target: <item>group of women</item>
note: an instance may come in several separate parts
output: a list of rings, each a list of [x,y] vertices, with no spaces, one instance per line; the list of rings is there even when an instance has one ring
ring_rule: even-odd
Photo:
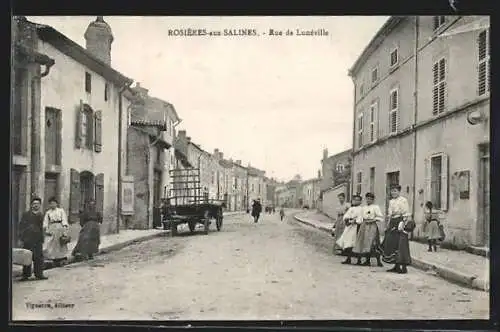
[[[45,231],[44,257],[53,262],[55,266],[60,266],[67,257],[68,251],[68,244],[71,239],[69,235],[69,225],[66,213],[59,205],[57,199],[53,197],[49,199],[49,208],[45,214],[43,224]],[[100,225],[102,222],[102,214],[96,210],[96,202],[93,200],[88,201],[84,210],[80,212],[80,222],[81,228],[77,243],[72,252],[72,254],[77,260],[92,259],[93,255],[97,253],[100,243]]]
[[[374,204],[375,197],[373,193],[365,194],[366,204],[361,206],[362,198],[359,194],[352,197],[352,205],[346,202],[344,194],[339,194],[340,205],[337,212],[337,221],[335,227],[335,248],[340,250],[340,254],[348,257],[341,264],[351,264],[352,257],[357,257],[357,265],[369,266],[371,257],[376,257],[378,266],[383,266],[381,260],[394,266],[388,272],[407,273],[407,266],[411,264],[411,260],[409,244],[409,234],[415,229],[415,222],[409,217],[411,216],[407,199],[401,195],[401,187],[394,184],[391,188],[391,194],[385,226],[383,241],[381,241],[381,233],[379,229],[384,219],[379,206]],[[360,261],[365,257],[365,262]]]

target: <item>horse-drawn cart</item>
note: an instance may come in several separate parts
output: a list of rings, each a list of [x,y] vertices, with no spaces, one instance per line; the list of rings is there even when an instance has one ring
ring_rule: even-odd
[[[187,169],[175,169],[170,171],[171,181],[172,186],[167,201],[167,213],[163,221],[164,225],[171,229],[171,236],[177,235],[178,231],[178,225],[187,224],[191,233],[195,232],[197,224],[203,225],[204,234],[208,234],[212,220],[214,220],[218,231],[222,230],[223,220],[223,209],[225,206],[225,202],[221,200],[209,200],[207,192],[202,194],[202,190],[200,182],[200,169],[196,168],[191,168]]]

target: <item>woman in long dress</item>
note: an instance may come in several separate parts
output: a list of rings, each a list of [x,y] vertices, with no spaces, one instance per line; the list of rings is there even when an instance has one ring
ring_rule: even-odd
[[[374,256],[377,260],[377,264],[379,267],[383,267],[378,250],[380,243],[380,235],[378,223],[383,221],[383,216],[379,206],[373,203],[376,196],[372,193],[365,194],[366,204],[363,208],[363,221],[360,226],[353,251],[360,259],[363,255],[366,259],[364,263],[362,263],[358,259],[358,265],[370,266],[370,259]]]
[[[74,249],[72,254],[78,259],[93,259],[93,256],[98,253],[100,242],[100,224],[102,224],[102,214],[96,210],[95,200],[88,200],[87,207],[80,215],[80,224],[82,227],[80,232],[77,244]]]
[[[362,207],[360,206],[362,198],[358,195],[354,195],[352,201],[352,205],[343,216],[343,219],[346,225],[342,234],[340,238],[337,243],[345,252],[347,256],[346,260],[341,263],[343,264],[351,264],[352,250],[355,244],[357,235],[357,229],[358,225],[362,223]]]
[[[382,246],[382,260],[389,264],[395,264],[393,268],[389,269],[388,272],[407,273],[407,265],[411,264],[408,233],[412,230],[406,226],[411,223],[409,221],[410,215],[408,200],[400,195],[401,186],[397,185],[392,185],[390,190],[392,199],[389,201],[388,216],[389,224],[387,228]]]
[[[336,211],[337,217],[335,224],[334,235],[334,253],[343,254],[342,249],[337,243],[340,238],[341,237],[345,227],[345,222],[343,218],[346,211],[350,208],[350,204],[345,201],[345,194],[343,193],[338,194],[339,206]]]
[[[54,265],[60,266],[65,259],[67,259],[68,250],[67,243],[61,242],[61,236],[68,236],[68,227],[69,227],[66,213],[63,209],[59,207],[57,199],[53,197],[49,199],[49,208],[45,214],[43,223],[47,236],[45,240],[46,246],[45,258],[53,261]]]

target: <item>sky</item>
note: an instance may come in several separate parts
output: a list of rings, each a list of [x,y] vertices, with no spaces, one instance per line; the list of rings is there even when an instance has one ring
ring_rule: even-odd
[[[105,16],[105,20],[111,27],[114,37],[111,54],[112,67],[149,90],[150,95],[168,101],[174,105],[182,121],[177,129],[185,129],[193,141],[210,153],[216,148],[224,153],[224,158],[237,160],[266,171],[266,175],[281,180],[288,180],[298,173],[304,179],[316,177],[320,169],[323,149],[327,148],[330,155],[352,148],[352,134],[353,84],[347,73],[365,47],[386,20],[388,16],[286,17],[141,17]],[[85,48],[84,33],[88,25],[96,17],[86,16],[44,16],[27,18],[31,21],[50,25]],[[226,29],[256,29],[260,36],[169,36],[169,30],[189,28],[222,31]],[[302,30],[323,29],[328,32],[328,36],[297,36],[296,29]],[[292,30],[294,35],[271,36],[269,29],[280,31]]]

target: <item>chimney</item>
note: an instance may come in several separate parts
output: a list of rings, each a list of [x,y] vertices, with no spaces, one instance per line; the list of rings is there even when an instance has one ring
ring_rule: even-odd
[[[141,86],[139,82],[136,82],[136,86],[132,89],[141,96],[140,97],[144,98],[145,97],[148,95],[149,90]]]
[[[186,137],[187,142],[190,143],[191,143],[191,137]]]
[[[222,152],[219,152],[220,159],[222,160],[224,155]]]
[[[178,133],[178,137],[181,138],[185,138],[186,136],[186,130],[179,130]]]
[[[236,164],[239,165],[243,164],[242,163],[241,160],[236,160]]]
[[[97,16],[96,20],[90,23],[84,35],[86,42],[86,48],[92,55],[105,63],[109,66],[111,66],[111,45],[114,39],[110,26],[104,21],[103,16]]]
[[[326,148],[324,149],[323,150],[323,160],[327,159],[328,157],[328,149]]]

